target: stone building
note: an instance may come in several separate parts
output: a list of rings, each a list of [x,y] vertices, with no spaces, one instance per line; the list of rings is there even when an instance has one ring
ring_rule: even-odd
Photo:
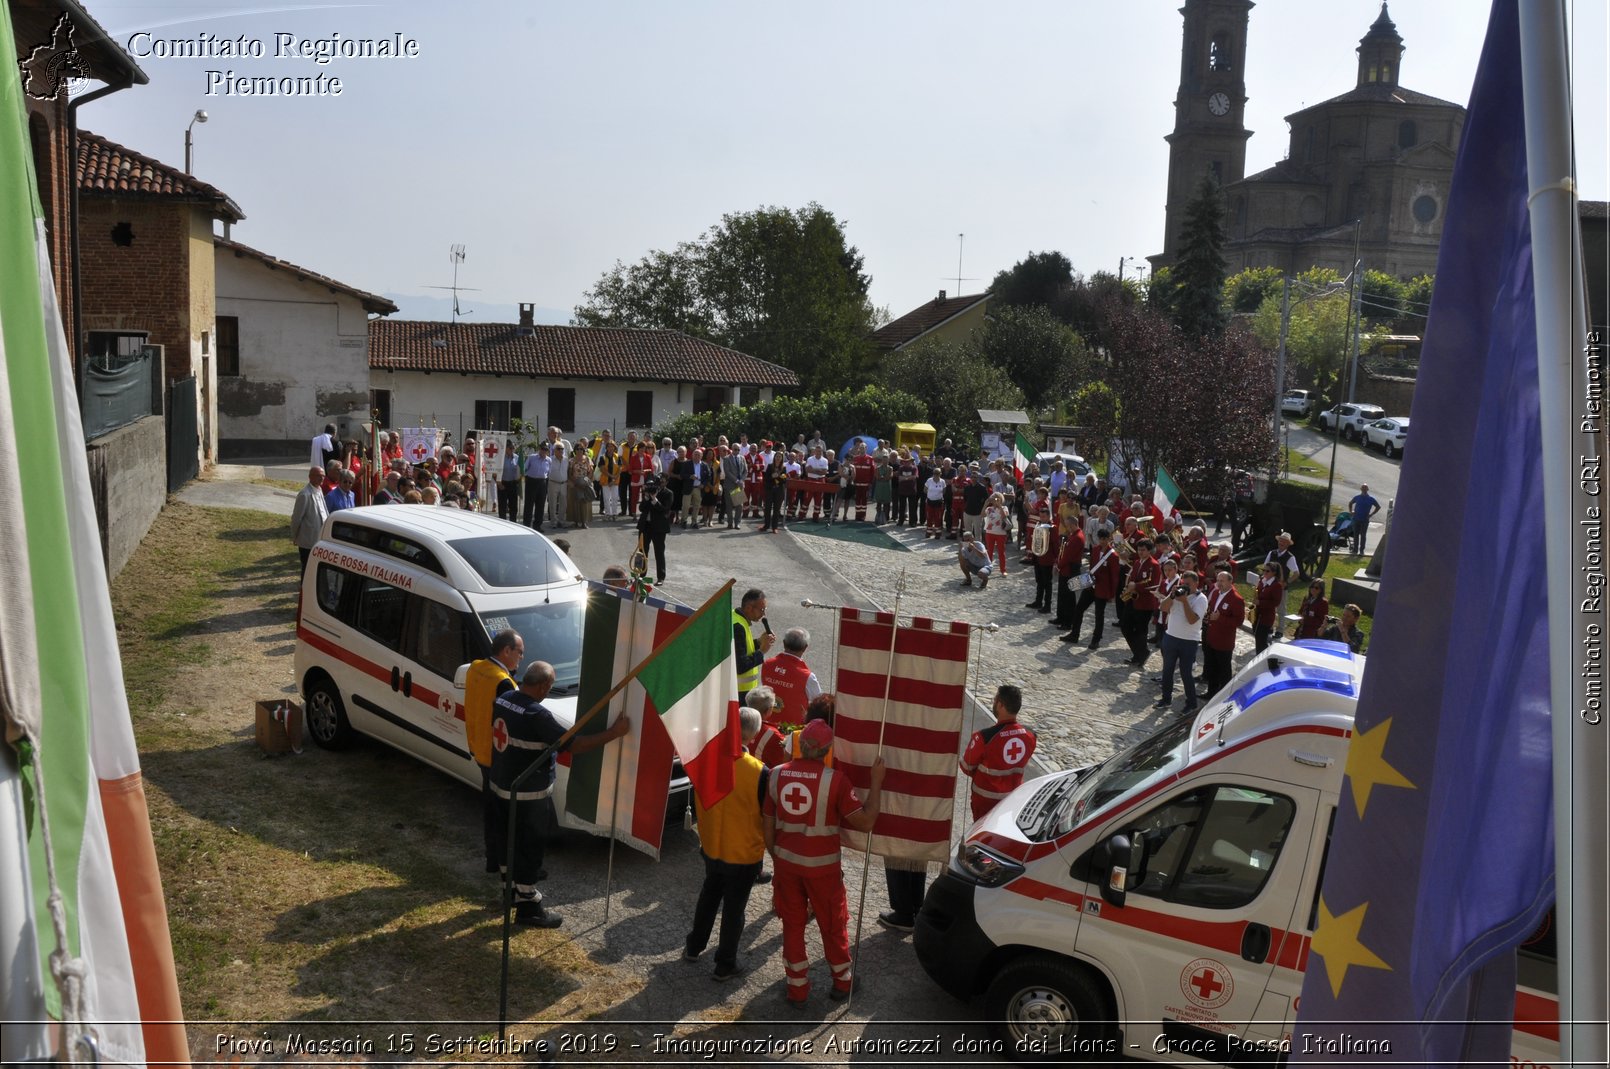
[[[1293,274],[1318,265],[1349,273],[1356,255],[1368,267],[1404,278],[1434,272],[1447,194],[1465,119],[1464,107],[1405,87],[1401,79],[1405,46],[1385,5],[1358,45],[1357,83],[1349,91],[1288,115],[1289,143],[1285,160],[1244,177],[1246,131],[1241,119],[1245,98],[1243,72],[1249,0],[1187,0],[1181,83],[1170,142],[1170,178],[1163,254],[1151,258],[1155,268],[1174,263],[1183,212],[1204,172],[1215,175],[1223,189],[1228,240],[1225,249],[1228,271],[1271,266]]]

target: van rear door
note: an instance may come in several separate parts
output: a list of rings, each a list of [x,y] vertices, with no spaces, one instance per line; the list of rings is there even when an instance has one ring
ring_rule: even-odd
[[[1265,998],[1276,963],[1297,964],[1306,942],[1290,930],[1321,795],[1315,789],[1228,772],[1197,778],[1117,818],[1102,831],[1100,843],[1121,832],[1143,843],[1144,866],[1128,887],[1122,907],[1102,899],[1100,879],[1086,856],[1073,869],[1086,880],[1084,915],[1078,934],[1078,954],[1108,969],[1122,994],[1128,1041],[1147,1055],[1192,1056],[1211,1061],[1256,1057],[1267,1044],[1271,1056],[1290,1014]]]

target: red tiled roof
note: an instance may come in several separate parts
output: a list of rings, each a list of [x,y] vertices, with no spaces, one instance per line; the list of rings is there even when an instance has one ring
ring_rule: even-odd
[[[78,132],[77,178],[80,190],[85,193],[157,198],[171,198],[209,204],[217,217],[234,222],[245,218],[239,206],[220,190],[155,159],[136,152],[84,129]]]
[[[933,300],[894,320],[873,332],[870,337],[876,348],[887,351],[901,348],[954,317],[988,299],[988,293]]]
[[[299,281],[309,281],[336,291],[345,293],[359,299],[366,312],[386,315],[395,313],[400,309],[389,299],[356,288],[231,240],[215,237],[214,242],[216,248],[232,252],[238,257],[252,258],[274,270],[282,270],[291,274]]]
[[[369,361],[372,369],[518,375],[537,377],[679,382],[768,387],[798,386],[797,375],[782,366],[672,330],[541,325],[525,328],[510,324],[480,324],[378,319],[369,321]]]

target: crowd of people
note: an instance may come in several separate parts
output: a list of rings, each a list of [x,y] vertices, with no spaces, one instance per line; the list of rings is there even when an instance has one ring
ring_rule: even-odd
[[[829,998],[841,1002],[859,987],[852,970],[848,900],[840,862],[841,830],[871,831],[881,810],[885,763],[880,756],[871,764],[864,794],[834,767],[836,696],[823,690],[805,659],[810,635],[799,627],[784,633],[782,650],[768,658],[775,637],[765,622],[766,595],[751,588],[733,611],[733,638],[742,707],[736,713],[743,749],[735,761],[732,790],[719,799],[693,798],[705,873],[679,953],[684,960],[698,962],[715,936],[713,980],[727,981],[747,971],[737,956],[753,887],[770,883],[773,910],[781,921],[785,1001],[790,1006],[804,1005],[811,994],[805,929],[814,917],[832,978]],[[605,731],[585,736],[566,731],[543,704],[554,682],[554,668],[540,659],[526,660],[523,636],[507,629],[492,638],[490,657],[472,662],[465,677],[465,724],[468,747],[482,770],[485,868],[510,883],[515,924],[557,929],[564,919],[546,906],[538,884],[547,879],[544,844],[555,825],[552,794],[557,754],[605,747],[629,732],[628,718],[619,716]],[[969,779],[971,816],[978,820],[1021,783],[1036,745],[1035,733],[1018,719],[1023,697],[1016,687],[1002,686],[993,697],[994,724],[972,735],[961,756],[959,770]],[[879,923],[895,931],[912,931],[925,888],[926,865],[885,859],[891,909],[880,914]]]

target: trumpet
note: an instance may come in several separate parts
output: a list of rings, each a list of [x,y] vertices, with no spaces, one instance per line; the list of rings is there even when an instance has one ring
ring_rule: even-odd
[[[1137,590],[1131,585],[1127,585],[1119,595],[1119,600],[1123,602],[1127,602],[1133,599],[1137,595]]]

